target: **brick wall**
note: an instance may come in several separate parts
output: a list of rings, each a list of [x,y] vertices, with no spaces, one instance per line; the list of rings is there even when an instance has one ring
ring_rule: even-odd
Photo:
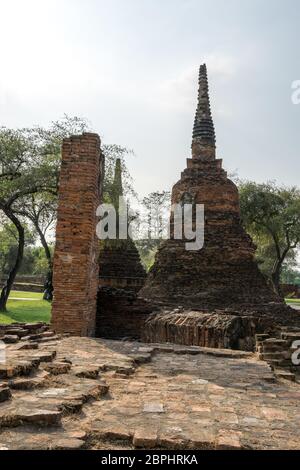
[[[106,287],[99,288],[98,299],[98,306],[96,326],[96,336],[101,337],[115,339],[129,338],[134,339],[140,339],[146,321],[151,313],[155,310],[155,306],[150,303],[138,298],[135,292],[129,290]]]
[[[85,133],[80,136],[75,136],[64,140],[62,150],[62,163],[60,176],[58,217],[56,233],[56,245],[54,257],[54,275],[53,279],[54,291],[54,300],[52,306],[52,328],[59,333],[67,332],[73,335],[86,336],[94,335],[95,329],[96,306],[99,270],[98,259],[98,252],[99,242],[96,236],[96,210],[100,202],[100,192],[103,160],[100,148],[100,139],[97,134]]]

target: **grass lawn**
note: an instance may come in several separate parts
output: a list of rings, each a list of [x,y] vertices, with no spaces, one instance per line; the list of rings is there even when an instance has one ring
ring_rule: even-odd
[[[292,304],[299,305],[300,307],[300,299],[286,299],[286,301],[288,304]]]
[[[11,291],[10,298],[20,298],[25,299],[25,298],[42,300],[42,298],[43,294],[41,293],[30,292],[16,291]]]
[[[10,324],[14,322],[27,322],[29,323],[41,321],[49,322],[50,316],[51,305],[49,302],[42,300],[42,293],[34,293],[28,292],[12,291],[10,297],[14,299],[36,299],[34,300],[8,300],[7,307],[7,312],[3,313],[0,313],[0,324]]]

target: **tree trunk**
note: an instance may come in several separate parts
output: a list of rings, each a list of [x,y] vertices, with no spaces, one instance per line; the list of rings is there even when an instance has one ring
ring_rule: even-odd
[[[44,292],[43,299],[48,301],[52,301],[53,299],[53,290],[52,277],[53,273],[52,264],[52,259],[50,250],[47,242],[43,232],[40,228],[38,224],[35,224],[35,227],[39,235],[42,245],[44,249],[45,253],[48,263],[48,271],[46,281],[44,287]]]
[[[281,297],[283,297],[280,286],[280,268],[276,268],[275,271],[272,272],[271,279],[273,289],[277,295],[278,294]]]
[[[18,247],[17,256],[13,267],[10,272],[7,280],[1,292],[0,299],[0,311],[5,312],[6,310],[7,301],[17,274],[21,265],[23,258],[25,239],[24,229],[19,219],[10,211],[12,210],[4,210],[6,215],[12,222],[15,226],[18,232]]]
[[[271,277],[272,286],[275,292],[276,293],[282,298],[284,298],[283,292],[282,292],[280,284],[281,280],[281,276],[282,266],[284,261],[286,257],[286,252],[285,254],[281,256],[281,258],[276,260],[274,264],[272,272]]]
[[[271,275],[271,281],[273,289],[277,295],[284,300],[284,296],[280,286],[282,267],[287,255],[291,248],[288,235],[287,236],[287,245],[282,253],[280,247],[277,235],[271,232],[273,238],[276,251],[277,257],[274,263]]]

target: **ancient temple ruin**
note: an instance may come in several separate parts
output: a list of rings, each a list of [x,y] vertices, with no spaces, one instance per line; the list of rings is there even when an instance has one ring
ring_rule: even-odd
[[[104,158],[100,149],[100,138],[94,134],[85,134],[65,140],[63,144],[56,245],[54,261],[54,298],[52,312],[52,327],[56,332],[84,336],[94,335],[114,338],[127,337],[152,342],[164,342],[220,348],[254,350],[256,333],[271,334],[279,337],[283,328],[300,327],[300,318],[297,312],[288,307],[272,290],[259,270],[255,258],[255,246],[241,225],[238,189],[222,167],[222,160],[216,157],[216,142],[214,126],[211,114],[206,65],[201,65],[199,76],[199,93],[192,140],[192,157],[187,159],[187,166],[172,191],[172,203],[184,205],[188,200],[194,208],[198,204],[204,205],[205,214],[204,227],[204,247],[197,251],[186,250],[186,240],[174,238],[175,220],[171,214],[171,238],[163,242],[157,254],[156,259],[143,287],[145,276],[136,248],[130,239],[102,246],[102,254],[99,259],[100,243],[96,236],[96,210],[101,198]],[[116,197],[122,194],[121,162],[117,162],[115,177]]]
[[[115,173],[110,198],[117,215],[116,239],[108,239],[100,241],[99,266],[99,284],[97,308],[96,323],[96,335],[100,337],[106,337],[119,339],[124,337],[139,338],[139,332],[146,318],[146,314],[144,310],[142,315],[136,316],[135,312],[138,305],[137,300],[137,294],[144,284],[146,277],[146,272],[141,262],[139,253],[133,240],[129,237],[125,239],[120,238],[118,218],[121,210],[119,206],[121,199],[126,207],[126,202],[123,198],[122,169],[120,158],[116,160]]]
[[[222,160],[216,157],[216,142],[214,126],[211,114],[206,66],[201,65],[199,77],[199,94],[193,133],[192,148],[192,158],[187,158],[187,167],[183,172],[179,181],[174,185],[172,193],[172,204],[189,200],[194,204],[203,204],[205,212],[205,224],[204,231],[205,241],[203,250],[186,251],[185,240],[167,240],[161,247],[141,295],[158,299],[176,305],[225,307],[234,304],[258,304],[279,301],[268,286],[255,261],[255,246],[241,225],[240,216],[239,196],[237,187],[227,176],[226,172],[222,167]]]
[[[130,290],[137,292],[143,287],[146,277],[146,272],[141,262],[139,254],[134,242],[130,237],[121,240],[118,233],[115,240],[106,239],[100,242],[99,267],[99,288],[107,287]],[[116,159],[115,172],[112,188],[111,202],[116,210],[117,216],[119,215],[119,202],[123,195],[122,172],[122,168],[120,159]],[[116,232],[118,232],[118,224]]]
[[[165,341],[206,346],[245,349],[253,349],[255,333],[275,330],[281,325],[300,325],[299,316],[287,306],[283,302],[272,290],[259,270],[255,258],[255,246],[241,225],[239,198],[238,190],[222,167],[222,160],[216,157],[216,142],[214,126],[211,113],[206,65],[201,65],[199,75],[199,93],[192,140],[192,158],[187,158],[187,167],[183,172],[179,181],[174,185],[172,193],[172,203],[182,203],[187,200],[194,204],[203,204],[205,209],[204,248],[197,251],[186,251],[186,240],[171,239],[164,242],[158,252],[155,263],[148,276],[145,286],[140,293],[143,298],[153,299],[163,305],[161,313],[148,320],[143,338],[149,341]]]
[[[100,139],[97,134],[86,133],[81,136],[74,136],[64,140],[62,148],[62,160],[59,185],[59,195],[53,273],[54,298],[52,306],[52,313],[51,326],[58,333],[69,333],[79,336],[91,336],[95,334],[96,314],[96,306],[99,278],[99,267],[98,263],[99,251],[99,241],[96,234],[96,228],[97,222],[96,211],[101,198],[104,158],[100,148]]]

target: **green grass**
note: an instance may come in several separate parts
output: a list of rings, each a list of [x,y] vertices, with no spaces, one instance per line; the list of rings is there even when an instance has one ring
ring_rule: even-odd
[[[287,304],[296,305],[296,306],[300,306],[300,299],[285,299]]]
[[[0,313],[0,324],[10,324],[14,322],[27,322],[29,323],[41,321],[49,322],[50,316],[51,305],[49,302],[42,300],[42,293],[33,293],[16,291],[12,291],[10,297],[17,298],[32,298],[38,300],[8,300],[7,307],[7,311],[4,313]]]
[[[18,291],[11,291],[10,297],[13,298],[29,298],[42,300],[43,294],[41,293],[30,292]]]
[[[14,320],[8,316],[2,313],[0,313],[0,324],[10,324],[14,322]]]

